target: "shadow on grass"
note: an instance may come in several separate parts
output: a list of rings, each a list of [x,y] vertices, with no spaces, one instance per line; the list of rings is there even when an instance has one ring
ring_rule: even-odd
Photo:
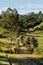
[[[14,65],[43,65],[43,58],[29,58],[31,57],[27,58],[17,58],[19,59],[15,58],[11,58],[10,56],[10,58],[13,64],[14,62]],[[8,62],[6,58],[7,57],[1,56],[0,57],[0,61]],[[0,64],[1,65],[9,65],[7,64]]]
[[[43,58],[26,58],[28,59],[35,63],[37,65],[43,65]]]

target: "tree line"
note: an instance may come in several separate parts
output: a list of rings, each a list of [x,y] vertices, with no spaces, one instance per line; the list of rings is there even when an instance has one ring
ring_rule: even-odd
[[[36,13],[32,12],[28,14],[24,15],[20,15],[16,9],[7,8],[7,10],[6,11],[2,11],[2,13],[0,15],[0,27],[2,27],[8,30],[9,31],[13,31],[18,33],[16,34],[21,34],[22,32],[26,32],[31,28],[33,28],[38,25],[43,21],[43,14],[40,10],[39,13]]]

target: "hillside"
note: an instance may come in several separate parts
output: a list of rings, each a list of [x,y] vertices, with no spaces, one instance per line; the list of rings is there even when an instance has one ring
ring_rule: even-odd
[[[39,13],[33,13],[32,11],[31,14],[27,14],[27,15],[20,15],[16,9],[7,8],[7,10],[6,11],[2,11],[1,15],[0,15],[0,51],[3,52],[5,51],[5,52],[9,52],[10,53],[10,49],[12,51],[13,50],[12,54],[14,52],[14,49],[16,47],[19,50],[20,49],[19,42],[21,45],[26,46],[24,48],[27,47],[27,49],[35,49],[35,52],[34,53],[39,54],[40,53],[40,54],[43,54],[43,51],[42,50],[43,50],[43,43],[42,42],[43,42],[42,38],[43,39],[43,13],[40,12]],[[34,37],[34,39],[37,38],[36,42],[34,43],[33,39],[32,38]],[[30,43],[30,45],[27,44],[26,40],[28,41],[28,43]],[[27,40],[28,38],[30,39],[30,42]],[[37,45],[38,45],[38,48],[37,48]],[[39,43],[37,44],[37,42]],[[18,39],[20,39],[18,40]],[[3,49],[3,48],[5,48]],[[30,30],[31,29],[31,30]],[[28,35],[27,34],[28,34]],[[27,36],[26,35],[27,35]],[[33,41],[33,42],[32,41]],[[25,43],[24,43],[25,42]],[[33,44],[34,43],[34,44]],[[36,49],[35,48],[36,48]],[[5,49],[5,50],[4,50]]]
[[[37,31],[41,31],[39,32],[43,31],[43,21],[41,24],[36,26],[35,29]]]
[[[0,15],[0,65],[9,65],[9,62],[13,63],[11,64],[14,65],[43,65],[43,13],[39,12],[40,13],[35,13],[31,12],[31,14],[21,15],[20,15],[16,9],[7,8],[7,10],[6,11],[2,11],[2,13]]]

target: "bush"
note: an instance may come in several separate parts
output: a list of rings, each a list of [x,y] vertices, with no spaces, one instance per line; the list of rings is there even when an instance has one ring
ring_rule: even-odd
[[[3,52],[3,50],[0,50],[0,52]]]
[[[38,55],[42,53],[41,52],[39,48],[36,48],[33,53]]]
[[[0,38],[7,38],[7,37],[1,34],[0,33]]]
[[[8,53],[13,53],[13,51],[11,50],[6,50],[3,52]]]

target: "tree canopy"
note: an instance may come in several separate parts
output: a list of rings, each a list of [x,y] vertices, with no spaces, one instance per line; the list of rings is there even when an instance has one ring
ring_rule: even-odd
[[[30,14],[22,15],[18,14],[18,11],[15,9],[7,8],[7,10],[6,11],[2,11],[1,15],[0,16],[0,26],[8,30],[17,32],[17,34],[21,34],[21,32],[25,32],[29,30],[31,28],[33,28],[41,23],[43,19],[42,18],[43,15],[41,11],[38,13],[31,12]]]

